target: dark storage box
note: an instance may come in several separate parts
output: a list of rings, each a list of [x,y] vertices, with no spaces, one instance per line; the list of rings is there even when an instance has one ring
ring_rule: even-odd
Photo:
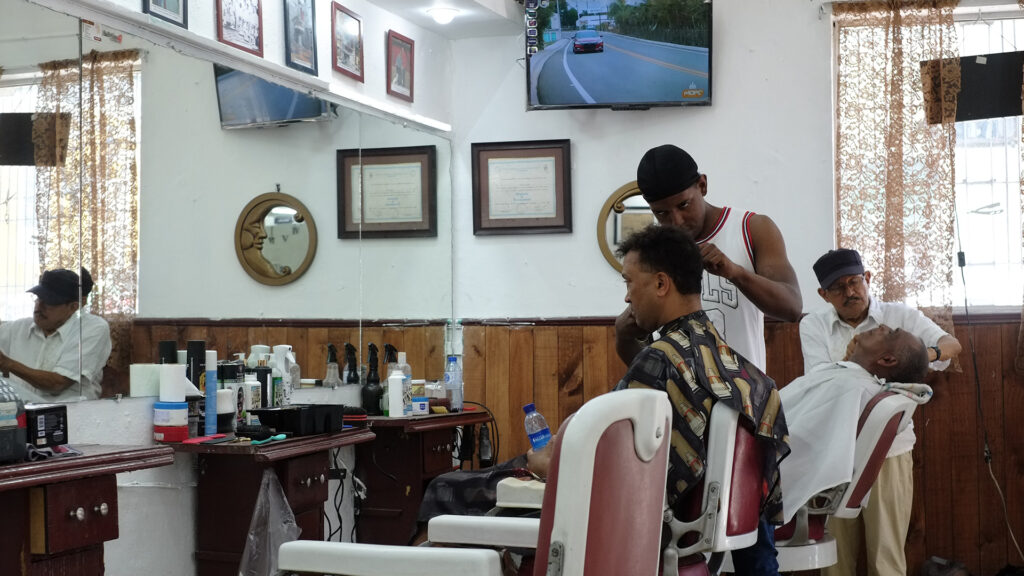
[[[254,409],[251,412],[259,417],[261,424],[272,428],[278,433],[291,433],[298,436],[337,432],[342,430],[344,406],[339,404],[310,404],[308,405],[293,405],[282,407]]]

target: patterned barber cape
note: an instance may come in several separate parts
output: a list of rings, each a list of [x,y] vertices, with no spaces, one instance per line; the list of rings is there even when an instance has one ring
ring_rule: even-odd
[[[772,447],[765,451],[764,474],[765,479],[763,511],[769,520],[778,523],[782,517],[782,502],[779,478],[779,463],[789,452],[787,427],[778,391],[773,380],[749,361],[732,350],[722,339],[705,313],[699,311],[671,321],[659,330],[660,337],[650,343],[635,357],[623,379],[615,386],[615,390],[630,388],[649,388],[666,391],[673,405],[673,430],[668,477],[668,504],[674,508],[681,497],[702,480],[706,461],[705,430],[712,405],[716,402],[726,402],[750,423],[759,441],[770,442]]]

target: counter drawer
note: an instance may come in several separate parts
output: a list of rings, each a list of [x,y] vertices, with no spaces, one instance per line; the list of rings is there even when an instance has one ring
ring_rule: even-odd
[[[423,472],[428,478],[451,471],[453,467],[452,454],[454,447],[452,429],[440,429],[422,433],[423,459]]]
[[[326,452],[316,453],[287,460],[279,465],[278,474],[288,502],[293,511],[301,511],[316,507],[321,507],[328,497],[328,457]]]
[[[114,474],[30,488],[30,549],[33,554],[52,554],[101,543],[118,538],[117,494],[116,480]]]

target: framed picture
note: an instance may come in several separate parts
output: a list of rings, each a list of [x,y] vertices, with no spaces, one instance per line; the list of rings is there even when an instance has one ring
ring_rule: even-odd
[[[364,82],[364,72],[362,24],[358,15],[334,1],[332,9],[332,65],[334,69],[361,82]]]
[[[414,100],[414,41],[390,29],[387,35],[387,93],[410,102]]]
[[[285,59],[287,66],[313,75],[317,75],[317,61],[315,27],[315,15],[314,0],[284,0],[285,42]]]
[[[640,207],[630,206],[626,206],[622,213],[613,212],[615,221],[614,226],[614,236],[613,241],[614,245],[618,245],[632,234],[657,221],[652,211],[646,206]]]
[[[436,147],[423,146],[369,149],[337,150],[338,210],[338,238],[433,237],[437,237],[436,194]]]
[[[471,147],[472,167],[474,235],[546,233],[567,233],[572,231],[570,142],[562,140],[485,143],[473,143]]]
[[[143,0],[143,12],[147,13],[162,20],[172,23],[187,29],[188,27],[188,0]]]
[[[262,8],[262,0],[217,0],[217,36],[219,41],[259,56],[263,57]]]

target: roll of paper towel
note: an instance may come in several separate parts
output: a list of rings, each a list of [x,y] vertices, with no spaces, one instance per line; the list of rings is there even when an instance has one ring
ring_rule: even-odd
[[[185,402],[186,384],[185,373],[186,365],[182,364],[160,364],[160,402]]]

